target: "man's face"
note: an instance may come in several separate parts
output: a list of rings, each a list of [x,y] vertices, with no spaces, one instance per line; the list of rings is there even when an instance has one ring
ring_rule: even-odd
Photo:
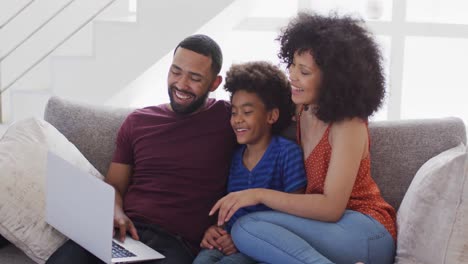
[[[179,47],[174,54],[173,61],[168,74],[168,91],[170,99],[170,104],[173,111],[177,113],[186,114],[192,113],[200,109],[204,104],[209,93],[217,88],[213,84],[215,77],[211,70],[211,58],[184,48]]]

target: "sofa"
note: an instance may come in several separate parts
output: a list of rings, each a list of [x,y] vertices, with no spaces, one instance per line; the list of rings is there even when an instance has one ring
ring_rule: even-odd
[[[453,117],[445,118],[414,120],[388,121],[370,122],[371,156],[372,175],[379,186],[385,199],[393,206],[398,209],[407,190],[414,176],[420,167],[431,158],[444,151],[457,146],[462,142],[466,144],[466,132],[464,123],[461,119]],[[45,111],[44,119],[60,131],[68,140],[72,142],[95,167],[99,172],[105,175],[114,149],[114,142],[117,130],[125,118],[133,109],[129,108],[115,108],[90,105],[76,102],[53,96],[48,102]],[[29,263],[35,263],[11,244],[0,248],[0,263],[16,264]],[[284,134],[288,137],[293,138],[295,134],[295,126],[291,126]]]

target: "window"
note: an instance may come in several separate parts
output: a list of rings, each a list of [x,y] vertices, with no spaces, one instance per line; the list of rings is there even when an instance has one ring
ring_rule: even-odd
[[[228,43],[240,43],[240,45],[228,45],[222,49],[230,56],[225,61],[225,65],[235,62],[261,59],[279,63],[276,54],[279,48],[277,41],[272,41],[278,36],[278,29],[286,25],[289,18],[297,12],[290,8],[307,9],[326,15],[333,10],[340,14],[349,14],[358,15],[365,19],[370,29],[375,33],[377,41],[381,46],[384,59],[384,70],[387,77],[387,95],[384,106],[371,119],[378,120],[409,118],[431,118],[449,116],[458,116],[468,123],[468,109],[460,92],[468,88],[468,79],[465,72],[468,66],[468,1],[464,0],[332,0],[325,1],[317,0],[277,1],[257,0],[251,2],[250,17],[230,34]],[[227,94],[219,89],[215,97],[227,99]],[[228,69],[226,65],[223,74]]]
[[[467,97],[463,96],[464,92],[468,87],[468,82],[466,73],[468,68],[468,39],[428,37],[410,37],[406,38],[404,65],[404,73],[403,77],[401,113],[403,118],[419,118],[455,116],[462,117],[467,124],[468,116]]]
[[[456,24],[468,24],[468,18],[467,14],[468,10],[468,1],[464,0],[407,0],[407,20],[413,22],[449,23]]]

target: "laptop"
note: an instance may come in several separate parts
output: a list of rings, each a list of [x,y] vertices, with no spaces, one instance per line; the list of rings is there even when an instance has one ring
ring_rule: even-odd
[[[82,171],[65,160],[50,152],[49,151],[47,162],[46,187],[46,222],[106,263],[131,262],[160,259],[165,257],[141,242],[134,240],[128,235],[123,243],[113,238],[113,223],[115,192],[114,188],[101,180],[86,172]]]

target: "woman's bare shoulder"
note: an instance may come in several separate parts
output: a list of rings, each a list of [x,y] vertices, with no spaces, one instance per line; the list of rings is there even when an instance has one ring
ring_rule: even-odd
[[[367,122],[360,118],[353,118],[351,119],[347,119],[337,122],[333,123],[331,130],[335,132],[336,133],[343,133],[366,132],[367,130]]]

